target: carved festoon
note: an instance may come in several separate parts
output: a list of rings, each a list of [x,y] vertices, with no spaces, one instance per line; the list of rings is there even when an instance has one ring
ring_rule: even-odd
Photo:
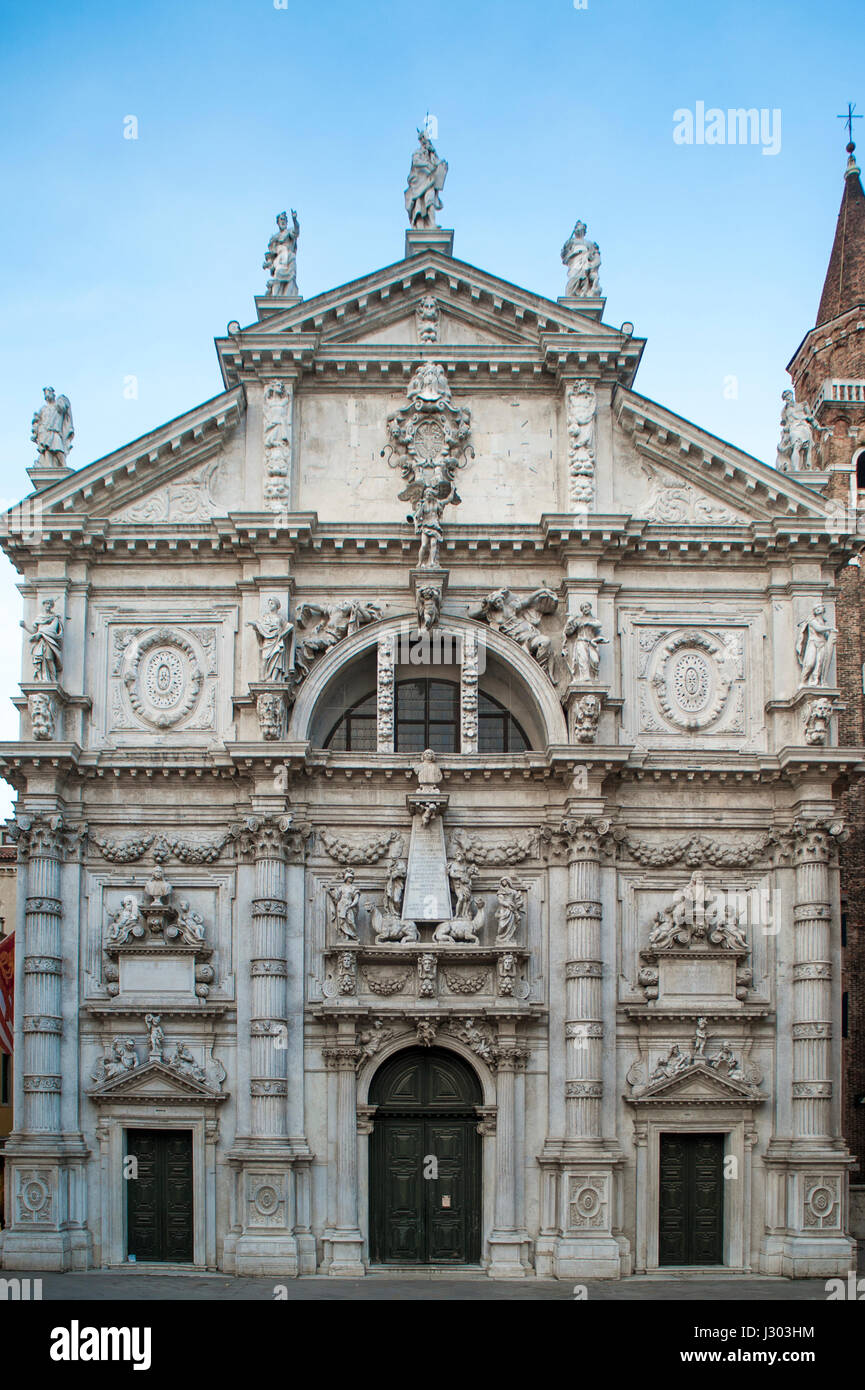
[[[568,447],[569,499],[574,510],[584,510],[593,506],[595,495],[595,420],[597,401],[595,390],[591,382],[580,379],[567,390],[566,404]]]

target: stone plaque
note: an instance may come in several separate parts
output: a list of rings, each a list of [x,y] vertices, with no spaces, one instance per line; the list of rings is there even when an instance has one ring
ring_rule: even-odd
[[[119,961],[121,993],[150,993],[155,995],[174,994],[194,995],[194,959],[193,955],[154,957],[121,956]]]
[[[433,818],[427,826],[422,826],[422,815],[416,814],[413,818],[402,914],[403,918],[418,921],[440,922],[451,918],[451,905],[447,869],[443,821],[440,815]]]
[[[721,1001],[728,1007],[742,1007],[736,997],[736,971],[737,961],[735,957],[706,957],[685,959],[659,959],[659,1004],[696,1007],[702,1002],[709,1003]]]

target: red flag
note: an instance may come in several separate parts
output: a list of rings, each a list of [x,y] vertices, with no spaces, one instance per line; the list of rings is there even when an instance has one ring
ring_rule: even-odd
[[[0,1051],[11,1055],[13,1051],[13,1008],[14,986],[14,932],[10,935],[0,938]]]

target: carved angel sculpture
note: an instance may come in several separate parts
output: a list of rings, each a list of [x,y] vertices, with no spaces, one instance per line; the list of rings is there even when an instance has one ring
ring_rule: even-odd
[[[551,589],[541,588],[521,599],[508,588],[503,588],[486,595],[478,609],[468,611],[470,617],[487,623],[518,642],[537,662],[552,680],[556,679],[552,651],[552,639],[540,632],[541,618],[556,611],[558,599]]]
[[[114,944],[121,944],[127,941],[130,935],[140,938],[145,935],[145,927],[139,911],[139,901],[132,895],[127,895],[122,899],[120,908],[111,916],[106,938],[107,942]]]
[[[346,599],[331,603],[315,604],[303,603],[297,610],[298,627],[304,635],[298,636],[295,655],[295,670],[300,680],[307,676],[313,663],[321,656],[346,637],[351,636],[363,626],[381,619],[383,615],[382,604]]]

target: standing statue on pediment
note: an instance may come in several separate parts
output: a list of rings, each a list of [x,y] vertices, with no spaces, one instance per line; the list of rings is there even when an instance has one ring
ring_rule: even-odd
[[[816,605],[809,617],[798,625],[795,653],[801,669],[800,686],[821,686],[826,684],[826,676],[834,647],[837,630],[826,621],[824,604]]]
[[[33,665],[34,681],[58,682],[62,668],[62,650],[63,624],[59,615],[54,612],[55,599],[47,598],[42,601],[42,612],[35,620],[32,626],[22,619],[19,624],[29,635]]]
[[[291,213],[293,226],[289,229],[287,213],[283,211],[277,217],[277,232],[271,236],[263,263],[263,268],[270,271],[270,277],[267,282],[267,293],[274,297],[300,297],[296,278],[297,250],[300,228],[296,211],[292,209]]]
[[[580,683],[589,683],[597,680],[600,662],[599,644],[606,643],[607,639],[601,635],[601,622],[593,615],[592,604],[587,601],[581,604],[579,614],[570,618],[565,626],[562,647],[562,654],[573,679]],[[570,654],[567,646],[569,639],[573,639]]]
[[[788,461],[786,471],[809,471],[820,467],[819,452],[823,439],[831,434],[831,430],[821,427],[806,403],[796,402],[793,390],[786,389],[782,394],[783,406],[781,420],[781,442],[778,455]]]
[[[447,162],[439,158],[426,132],[418,130],[419,144],[412,157],[411,165],[405,197],[405,204],[410,225],[414,230],[433,229],[437,226],[435,214],[443,205],[440,195],[448,170]]]
[[[270,596],[266,601],[264,611],[258,619],[247,623],[256,633],[260,644],[261,680],[283,684],[289,680],[289,650],[293,626],[285,617],[278,599]]]
[[[53,387],[43,388],[44,404],[33,414],[31,438],[37,445],[38,456],[35,465],[42,468],[67,466],[67,455],[71,449],[74,433],[70,403],[65,395],[56,396]]]
[[[568,275],[565,292],[566,297],[578,297],[593,298],[602,295],[598,277],[601,260],[598,244],[586,238],[586,224],[579,220],[562,249],[561,258],[567,269]]]

